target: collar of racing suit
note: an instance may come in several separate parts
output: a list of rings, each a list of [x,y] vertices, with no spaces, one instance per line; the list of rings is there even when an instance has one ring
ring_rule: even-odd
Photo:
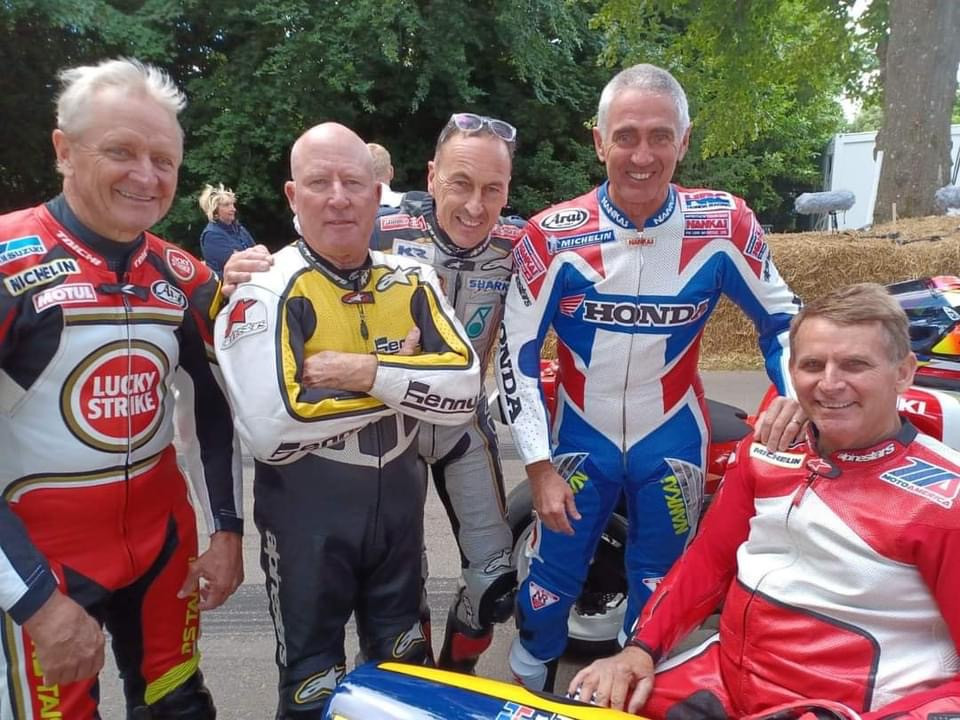
[[[372,265],[372,259],[368,253],[363,263],[358,268],[344,269],[337,267],[319,255],[301,238],[297,242],[297,246],[304,258],[316,269],[340,287],[357,291],[361,290],[367,283],[369,279]]]
[[[142,232],[133,242],[126,243],[114,241],[99,234],[84,225],[69,206],[65,197],[62,193],[45,204],[48,210],[58,222],[72,234],[79,241],[104,259],[109,269],[119,276],[123,274],[127,267],[129,259],[143,245],[145,236]]]
[[[491,242],[489,234],[478,246],[466,249],[456,245],[439,225],[435,210],[435,200],[430,194],[420,191],[411,191],[404,194],[400,207],[400,212],[416,217],[417,216],[423,217],[427,230],[434,242],[448,255],[463,258],[467,258],[479,255],[485,251]]]
[[[842,449],[826,455],[821,455],[817,449],[819,432],[812,422],[808,424],[804,439],[807,445],[816,454],[807,460],[808,469],[823,477],[838,477],[845,468],[862,467],[866,463],[888,460],[894,455],[905,450],[912,442],[919,432],[906,417],[901,416],[901,427],[895,435],[884,439],[866,448]]]

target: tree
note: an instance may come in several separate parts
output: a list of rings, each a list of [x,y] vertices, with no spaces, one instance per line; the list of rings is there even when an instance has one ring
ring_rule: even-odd
[[[883,78],[884,120],[876,141],[876,151],[884,153],[874,213],[875,224],[892,219],[894,204],[899,217],[916,217],[935,213],[934,191],[950,181],[950,123],[957,92],[957,70],[960,63],[960,3],[955,0],[889,0],[889,38],[878,45],[881,55],[885,53]]]
[[[842,89],[853,89],[867,57],[867,45],[856,35],[848,14],[854,0],[630,0],[605,0],[595,22],[604,33],[604,60],[609,66],[649,62],[668,68],[687,90],[694,122],[690,150],[679,170],[678,180],[691,185],[715,185],[744,196],[764,221],[782,228],[792,225],[792,198],[801,192],[819,188],[819,157],[830,136],[842,127],[842,113],[837,99]]]

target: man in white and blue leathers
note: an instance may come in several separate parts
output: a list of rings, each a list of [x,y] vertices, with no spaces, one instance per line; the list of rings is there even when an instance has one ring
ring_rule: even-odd
[[[723,293],[735,301],[754,322],[769,377],[785,393],[788,324],[800,304],[774,267],[760,226],[743,200],[722,191],[684,189],[669,181],[688,147],[690,121],[685,93],[668,71],[642,64],[619,73],[602,92],[594,138],[598,158],[607,165],[608,181],[585,195],[546,210],[531,221],[514,251],[516,275],[508,294],[497,366],[501,391],[516,443],[529,475],[540,526],[527,550],[531,571],[517,594],[519,636],[511,647],[510,666],[519,680],[533,689],[552,689],[556,661],[565,648],[567,614],[581,590],[594,549],[621,492],[625,493],[630,523],[626,557],[630,593],[623,638],[654,588],[693,537],[700,513],[709,426],[697,363],[703,326]],[[555,416],[547,416],[539,382],[539,352],[549,327],[555,329],[560,367]]]

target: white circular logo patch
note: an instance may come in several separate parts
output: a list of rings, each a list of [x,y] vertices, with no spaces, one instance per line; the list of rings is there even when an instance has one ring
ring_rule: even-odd
[[[160,425],[166,386],[164,382],[169,366],[166,356],[157,345],[143,341],[118,341],[102,347],[87,356],[66,379],[61,395],[61,410],[68,427],[84,444],[106,452],[120,452],[141,447],[153,437]]]

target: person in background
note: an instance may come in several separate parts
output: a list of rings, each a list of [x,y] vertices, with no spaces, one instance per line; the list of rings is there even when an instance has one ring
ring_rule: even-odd
[[[261,534],[261,557],[277,642],[276,660],[280,671],[278,719],[320,719],[329,697],[345,673],[344,627],[353,612],[364,658],[426,663],[428,645],[420,614],[425,474],[417,455],[419,421],[460,426],[474,417],[480,391],[480,362],[442,292],[434,270],[407,258],[369,250],[380,192],[367,147],[357,135],[342,125],[328,122],[305,131],[291,149],[291,180],[284,185],[289,205],[299,218],[303,237],[274,255],[272,266],[238,287],[216,321],[215,344],[241,436],[255,458],[254,517]]]
[[[224,264],[233,253],[253,247],[255,242],[250,233],[237,219],[236,198],[235,193],[221,184],[215,187],[207,183],[200,195],[199,204],[209,221],[201,234],[200,241],[201,253],[205,262],[218,276],[222,275]]]
[[[390,185],[394,177],[394,170],[390,153],[384,146],[372,142],[366,144],[373,159],[375,176],[381,188],[380,206],[393,207],[399,206],[402,198],[402,193],[396,192],[391,189]]]
[[[198,260],[147,231],[170,210],[183,153],[183,134],[177,118],[186,98],[162,70],[125,58],[62,71],[53,140],[63,193],[44,204],[0,216],[0,565],[0,717],[17,720],[42,717],[99,719],[97,674],[104,664],[104,626],[109,631],[130,718],[213,720],[216,713],[199,668],[199,612],[221,605],[243,580],[240,456],[234,449],[232,416],[207,349],[212,343],[211,310],[217,301],[218,279]],[[198,554],[196,515],[173,447],[174,380],[194,402],[176,409],[200,447],[200,472],[191,476],[210,535],[209,549]]]
[[[898,395],[910,386],[916,366],[905,313],[881,285],[866,283],[836,290],[804,307],[792,322],[790,332],[790,371],[797,397],[809,421],[799,441],[784,451],[772,451],[751,435],[740,444],[698,537],[651,597],[625,649],[578,672],[567,689],[581,699],[654,718],[788,717],[935,720],[960,715],[960,502],[960,453],[921,433],[897,414]],[[698,647],[665,660],[674,644],[722,603],[719,631]]]

